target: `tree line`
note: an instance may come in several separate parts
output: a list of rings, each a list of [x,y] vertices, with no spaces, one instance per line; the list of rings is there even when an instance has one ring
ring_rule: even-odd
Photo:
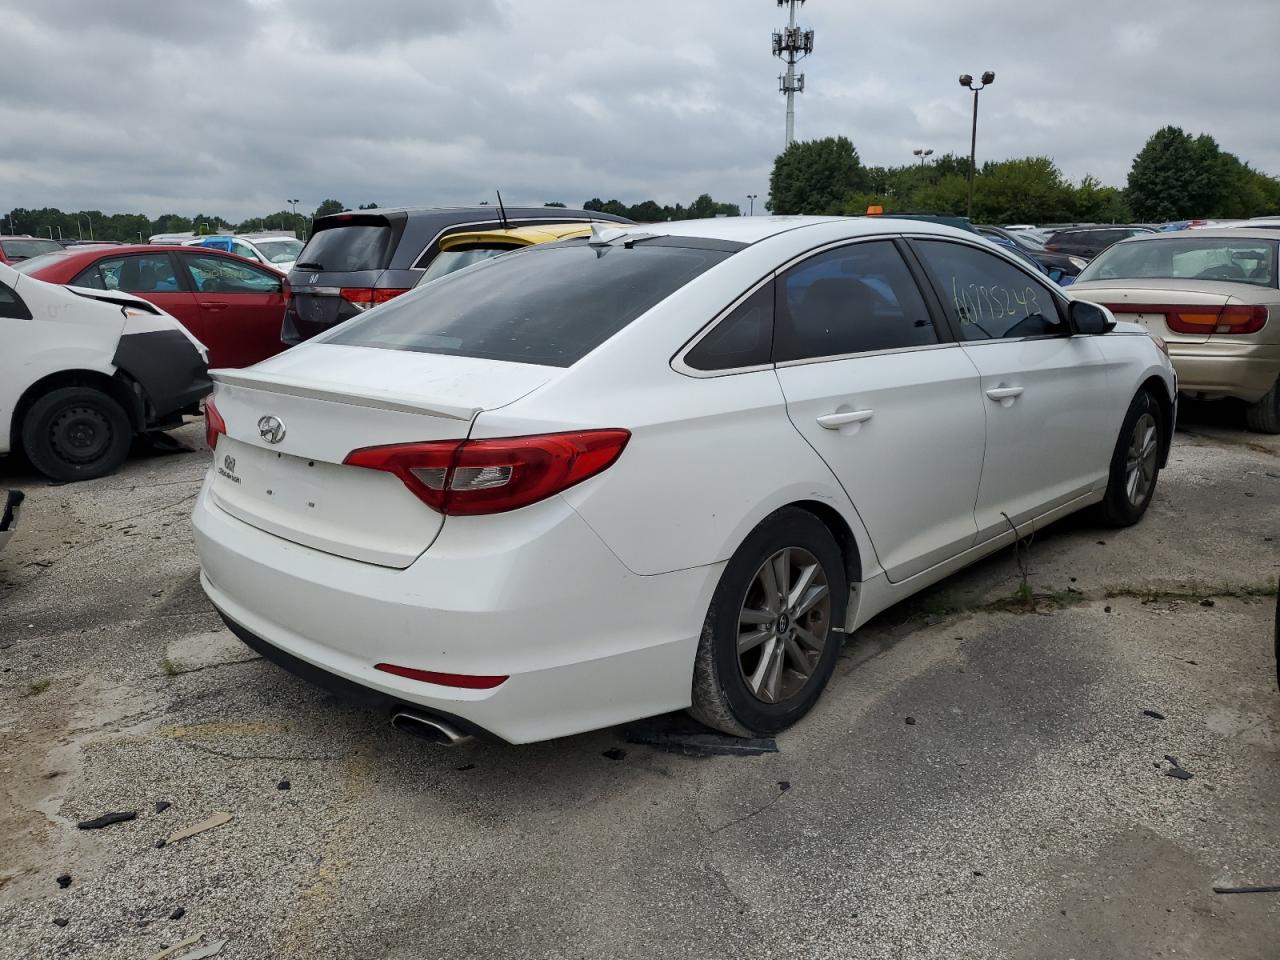
[[[1194,218],[1231,219],[1280,213],[1280,180],[1255,169],[1205,134],[1194,136],[1170,125],[1154,133],[1134,158],[1125,188],[1107,186],[1091,175],[1074,184],[1067,180],[1050,157],[1034,156],[986,162],[975,172],[973,215],[975,222],[1163,222]],[[963,216],[968,206],[968,158],[946,153],[928,164],[914,163],[897,166],[864,166],[853,143],[843,136],[792,144],[776,158],[770,181],[769,209],[773,212],[842,215],[865,214],[870,206],[881,206],[884,213],[922,213]]]

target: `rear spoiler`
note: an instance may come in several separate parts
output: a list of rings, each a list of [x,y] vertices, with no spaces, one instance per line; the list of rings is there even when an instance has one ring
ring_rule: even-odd
[[[406,394],[366,387],[354,388],[347,384],[240,369],[219,369],[210,371],[210,378],[217,383],[254,390],[263,390],[293,396],[384,410],[426,415],[468,422],[474,419],[484,409],[480,407],[467,407],[434,401],[425,401]]]

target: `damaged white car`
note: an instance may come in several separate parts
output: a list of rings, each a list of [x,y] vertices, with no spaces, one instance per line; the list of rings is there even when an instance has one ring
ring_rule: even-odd
[[[90,479],[114,472],[127,457],[134,434],[181,425],[183,413],[197,413],[199,402],[212,387],[207,374],[207,350],[173,318],[152,304],[124,292],[81,289],[45,283],[0,264],[0,456],[20,449],[36,469],[52,479],[64,481]]]

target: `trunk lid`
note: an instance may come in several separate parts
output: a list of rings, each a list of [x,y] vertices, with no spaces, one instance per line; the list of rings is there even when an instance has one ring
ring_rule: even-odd
[[[287,540],[350,559],[396,568],[407,567],[432,544],[445,519],[412,494],[395,475],[342,463],[351,450],[384,444],[466,439],[479,412],[506,405],[542,385],[558,371],[552,368],[472,358],[317,344],[283,354],[247,370],[215,370],[215,403],[228,432],[218,439],[209,494],[221,509],[250,525]]]
[[[1200,281],[1143,279],[1096,281],[1071,284],[1071,296],[1108,306],[1118,321],[1135,322],[1147,330],[1171,343],[1193,344],[1207,342],[1213,329],[1213,324],[1206,325],[1204,332],[1187,333],[1171,330],[1167,321],[1168,307],[1205,308],[1206,313],[1215,313],[1233,300],[1230,289],[1215,289],[1211,283]],[[1231,285],[1217,285],[1224,288]]]

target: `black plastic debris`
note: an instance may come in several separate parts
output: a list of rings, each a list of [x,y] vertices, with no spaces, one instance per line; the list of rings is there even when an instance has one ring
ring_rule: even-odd
[[[626,757],[626,751],[616,747],[614,748],[610,748],[602,752],[602,756],[613,761],[620,761]]]
[[[1182,766],[1177,758],[1172,755],[1164,754],[1164,759],[1169,763],[1176,767],[1180,767]]]
[[[916,725],[916,719],[912,716],[907,716],[905,719],[905,723],[908,725]]]
[[[476,765],[473,763],[469,763],[458,766],[455,769],[460,772],[463,772],[475,769]]]
[[[82,830],[89,830],[100,829],[118,823],[132,821],[137,817],[137,811],[124,811],[122,812],[111,812],[90,820],[82,821],[77,824],[78,828]]]
[[[1218,894],[1247,894],[1270,893],[1280,893],[1280,885],[1264,885],[1238,886],[1232,887],[1215,885],[1212,890]]]
[[[64,874],[56,877],[56,882],[61,889],[66,889],[72,884],[72,878],[70,874]]]
[[[287,791],[291,789],[291,784],[289,780],[281,780],[277,785],[277,789],[281,791]]]
[[[157,801],[155,804],[155,811],[157,814],[162,813],[170,807],[171,803],[167,801]]]
[[[1149,709],[1143,709],[1142,714],[1148,717],[1158,720],[1162,720],[1166,719],[1165,715],[1157,711]]]
[[[68,919],[60,917],[58,918],[54,918],[52,922],[56,925],[60,927],[64,927],[68,925]]]
[[[1165,770],[1165,775],[1171,777],[1182,780],[1188,780],[1193,778],[1193,774],[1180,767],[1173,767]]]
[[[778,781],[778,786],[781,792],[785,792],[791,789],[791,782],[783,780],[785,781]]]
[[[167,845],[165,839],[161,838],[156,841],[154,845],[157,849],[163,848]]]
[[[1200,601],[1200,605],[1203,607],[1215,607],[1215,601],[1210,598],[1205,598]]]
[[[1112,610],[1111,606],[1107,605],[1108,606],[1104,606],[1104,613],[1109,614],[1113,611]]]
[[[180,919],[186,914],[185,908],[180,906],[171,912],[169,918],[172,922]]]
[[[695,757],[728,756],[752,756],[779,752],[774,738],[742,738],[715,732],[691,720],[677,716],[655,718],[628,725],[622,731],[623,739],[629,743],[649,746],[660,751]]]

